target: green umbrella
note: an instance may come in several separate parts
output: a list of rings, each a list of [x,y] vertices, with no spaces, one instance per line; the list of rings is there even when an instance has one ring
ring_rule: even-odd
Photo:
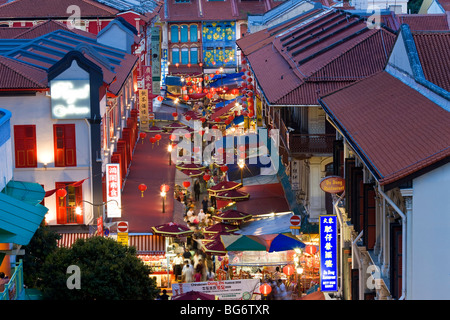
[[[220,237],[227,251],[267,251],[267,245],[265,241],[257,236],[249,235],[221,235]]]

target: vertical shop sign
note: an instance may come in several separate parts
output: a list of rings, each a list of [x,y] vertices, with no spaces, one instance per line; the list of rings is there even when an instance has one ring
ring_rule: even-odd
[[[120,186],[121,178],[120,167],[118,163],[111,164],[106,164],[106,175],[107,207],[107,217],[114,218],[121,217],[121,191]]]
[[[147,89],[148,91],[148,97],[152,96],[152,67],[147,65],[142,66],[143,78],[143,89]],[[151,99],[148,99],[148,112],[151,113],[153,112],[153,99],[149,98]]]
[[[149,124],[148,97],[148,90],[146,89],[140,89],[139,92],[139,112],[140,126],[140,130],[148,130],[149,128]]]
[[[161,78],[161,32],[159,27],[151,27],[151,54],[152,76],[152,93],[158,95],[160,94]]]
[[[320,247],[320,287],[322,292],[334,292],[338,291],[337,284],[338,286],[337,257],[337,219],[336,215],[324,215],[319,217]]]
[[[161,69],[161,86],[165,86],[166,80],[166,76],[168,73],[168,49],[162,49]]]

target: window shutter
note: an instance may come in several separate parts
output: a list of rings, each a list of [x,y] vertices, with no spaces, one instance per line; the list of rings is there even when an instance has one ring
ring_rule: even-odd
[[[68,166],[76,166],[76,146],[75,129],[75,125],[73,124],[68,124],[70,125],[65,125],[65,160],[66,158],[65,165]]]
[[[14,127],[14,135],[15,159],[17,168],[32,167],[37,167],[37,161],[36,138],[36,132],[35,125],[18,125]]]
[[[83,202],[82,204],[83,197],[82,196],[82,189],[81,185],[75,188],[76,205],[78,206],[82,206]],[[82,210],[82,214],[76,216],[76,220],[78,224],[83,224],[83,212]],[[95,207],[94,209],[96,209]]]

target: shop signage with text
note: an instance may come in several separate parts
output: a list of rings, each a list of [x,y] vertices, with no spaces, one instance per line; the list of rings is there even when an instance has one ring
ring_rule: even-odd
[[[322,292],[334,292],[338,291],[337,285],[338,285],[337,256],[337,215],[321,215],[319,219],[320,249],[319,247],[320,257],[320,287]]]
[[[107,209],[107,217],[112,218],[116,218],[121,217],[121,189],[120,187],[121,183],[121,179],[120,166],[117,162],[112,164],[106,164],[106,179],[107,203],[106,201]]]
[[[320,183],[320,188],[325,192],[330,193],[334,193],[334,194],[343,192],[345,189],[345,181],[346,180],[341,177],[337,176],[330,176],[323,178]]]

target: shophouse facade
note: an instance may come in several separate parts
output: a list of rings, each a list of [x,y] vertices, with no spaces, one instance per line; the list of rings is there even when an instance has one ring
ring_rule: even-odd
[[[450,180],[450,133],[448,125],[450,118],[450,83],[448,75],[442,71],[448,68],[448,50],[437,49],[450,46],[449,32],[412,32],[408,25],[402,25],[391,52],[384,71],[321,98],[320,102],[326,113],[328,121],[336,127],[341,148],[335,152],[334,163],[339,175],[345,178],[345,194],[335,198],[335,209],[341,223],[343,274],[342,297],[355,300],[374,299],[437,300],[448,299],[448,279],[443,265],[447,264],[446,244],[450,240],[445,230],[450,221],[447,213],[450,209],[446,186]]]
[[[317,101],[320,96],[368,76],[382,69],[387,59],[387,53],[393,45],[395,34],[386,28],[374,29],[368,28],[365,19],[356,17],[342,10],[316,6],[315,8],[297,15],[285,22],[248,35],[236,42],[248,61],[248,67],[254,77],[259,99],[256,105],[261,104],[261,110],[265,125],[271,128],[279,130],[280,140],[280,155],[298,202],[306,208],[308,221],[317,223],[319,215],[333,212],[331,196],[324,193],[320,188],[320,181],[326,176],[333,174],[333,144],[336,134],[335,130],[326,120],[326,115]]]
[[[123,181],[131,158],[133,145],[137,138],[137,111],[133,112],[135,100],[137,58],[123,51],[100,44],[94,39],[64,30],[58,30],[27,41],[1,40],[2,62],[15,76],[13,69],[26,75],[25,80],[16,82],[2,89],[0,104],[13,114],[11,123],[14,172],[15,179],[42,184],[47,193],[44,203],[49,209],[45,221],[50,225],[86,232],[88,225],[96,225],[96,218],[105,214],[104,197],[104,176],[106,163],[115,162],[120,163]],[[68,194],[64,197],[59,197],[58,189],[64,189]],[[81,207],[81,214],[76,214],[76,207]]]

